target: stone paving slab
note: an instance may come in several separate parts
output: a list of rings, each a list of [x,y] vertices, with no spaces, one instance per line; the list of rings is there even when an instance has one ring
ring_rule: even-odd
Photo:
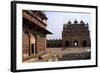
[[[71,57],[68,56],[71,56],[74,57],[73,55],[76,55],[75,57],[77,57],[77,54],[79,56],[83,55],[84,53],[88,53],[90,51],[90,48],[66,48],[65,50],[62,51],[62,48],[47,48],[46,51],[45,51],[46,53],[43,54],[36,57],[33,57],[33,58],[29,59],[28,60],[24,61],[24,63],[30,63],[31,62],[32,63],[32,62],[45,62],[45,61],[53,61],[53,60],[55,61],[59,59],[61,60],[64,58],[66,60],[66,59],[71,59]],[[62,58],[62,57],[64,57]],[[54,59],[52,60],[52,59]]]

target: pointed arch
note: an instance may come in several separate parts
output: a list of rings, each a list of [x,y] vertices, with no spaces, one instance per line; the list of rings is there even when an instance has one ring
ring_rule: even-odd
[[[82,47],[86,47],[87,45],[85,44],[87,44],[85,39],[84,41],[83,39],[82,46]]]
[[[69,47],[70,45],[69,41],[67,41],[69,40],[65,41],[65,47]]]
[[[76,40],[72,43],[74,43],[74,47],[77,47],[78,45],[78,41]]]

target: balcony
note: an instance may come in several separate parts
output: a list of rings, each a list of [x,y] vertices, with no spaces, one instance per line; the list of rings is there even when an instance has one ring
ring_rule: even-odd
[[[38,19],[35,15],[32,16],[25,12],[22,13],[24,14],[22,14],[24,18],[32,22],[33,24],[34,26],[34,24],[39,26],[45,29],[46,29],[46,25],[48,24],[45,24],[42,20]]]

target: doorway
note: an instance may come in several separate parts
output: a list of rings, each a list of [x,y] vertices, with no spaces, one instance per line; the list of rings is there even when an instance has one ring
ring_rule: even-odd
[[[86,40],[83,40],[82,46],[85,47],[86,47]]]
[[[74,47],[77,47],[78,45],[78,41],[75,40],[74,43]]]
[[[65,47],[69,47],[70,46],[69,41],[66,41],[65,43]]]
[[[30,46],[31,55],[35,54],[34,55],[36,54],[36,39],[35,35],[31,34],[31,36],[30,43],[31,41]]]
[[[34,48],[34,44],[31,44],[31,51],[33,55],[35,53]]]

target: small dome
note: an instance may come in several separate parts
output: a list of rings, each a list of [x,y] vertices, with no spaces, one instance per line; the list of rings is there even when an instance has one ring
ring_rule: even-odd
[[[84,24],[83,20],[81,20],[80,23],[83,24]]]
[[[71,21],[69,19],[68,24],[71,24]]]
[[[75,19],[74,23],[78,23],[79,22]]]
[[[86,25],[88,28],[88,23]]]

